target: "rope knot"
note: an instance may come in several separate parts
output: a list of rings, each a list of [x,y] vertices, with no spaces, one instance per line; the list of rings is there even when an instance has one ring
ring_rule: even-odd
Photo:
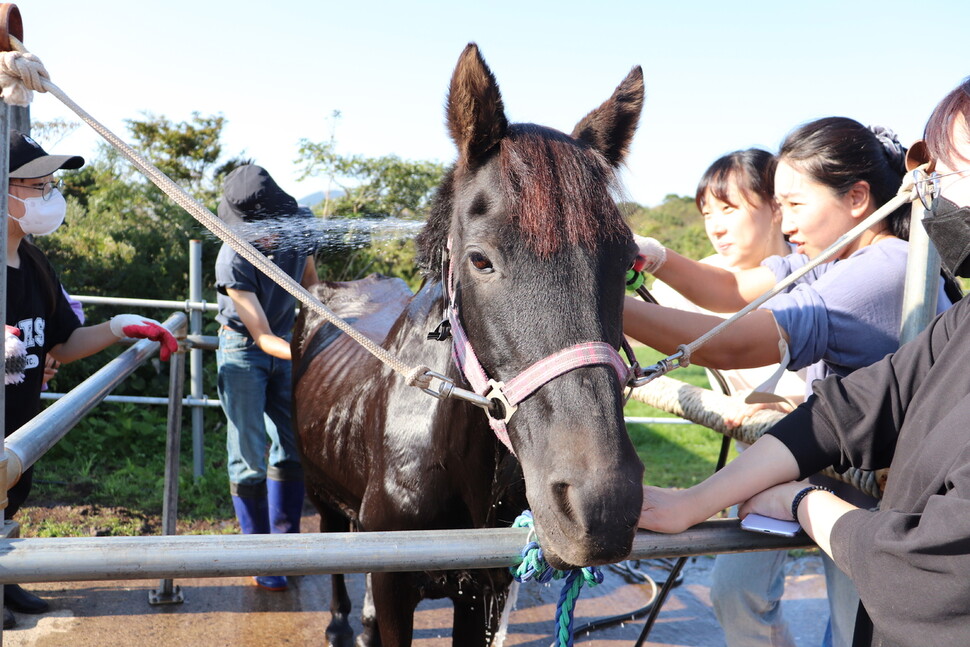
[[[428,366],[420,365],[408,372],[405,378],[406,384],[409,386],[415,386],[424,389],[430,388],[432,378],[428,374],[431,370]]]
[[[44,81],[50,79],[48,72],[38,57],[32,53],[26,52],[11,51],[0,53],[0,96],[6,103],[23,107],[27,107],[33,98],[33,91],[46,92]]]
[[[561,647],[571,647],[573,643],[573,634],[572,630],[575,605],[583,585],[594,586],[603,582],[603,574],[597,567],[589,567],[567,571],[562,571],[553,568],[545,561],[542,550],[535,538],[534,519],[531,511],[525,510],[513,523],[513,527],[524,527],[530,529],[529,541],[521,552],[522,560],[517,566],[510,568],[514,579],[519,582],[531,580],[544,583],[554,580],[565,579],[556,611],[556,646]]]

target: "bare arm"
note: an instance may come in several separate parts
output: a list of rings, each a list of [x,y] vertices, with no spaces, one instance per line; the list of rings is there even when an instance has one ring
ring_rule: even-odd
[[[755,495],[777,484],[790,482],[799,476],[798,464],[788,448],[782,442],[770,435],[765,435],[723,468],[701,483],[686,490],[675,490],[644,486],[644,500],[639,522],[641,528],[669,533],[680,532],[709,518],[721,510],[749,499]]]
[[[770,311],[764,310],[755,310],[737,321],[696,350],[691,358],[692,362],[709,368],[726,369],[748,368],[769,365],[780,361],[778,346],[779,330]],[[670,354],[676,351],[678,345],[692,342],[724,321],[718,317],[650,304],[629,296],[624,303],[624,332],[629,336],[663,353]]]
[[[848,512],[859,509],[830,492],[817,490],[811,492],[802,499],[798,507],[798,515],[797,519],[807,533],[828,555],[832,556],[830,538],[832,529],[839,518]],[[791,505],[795,496],[808,485],[805,481],[780,484],[756,495],[744,503],[739,509],[739,514],[742,518],[751,512],[784,519],[791,518]]]
[[[257,298],[255,293],[227,288],[226,291],[234,303],[239,316],[258,348],[269,355],[282,359],[291,360],[290,343],[286,340],[273,334],[264,311]]]
[[[76,328],[66,342],[51,348],[49,355],[59,362],[66,363],[92,355],[104,349],[118,341],[118,337],[111,331],[109,321],[96,325]]]
[[[697,305],[714,312],[731,313],[736,312],[775,285],[775,277],[772,271],[764,267],[758,267],[734,272],[689,259],[667,248],[665,263],[653,274]]]

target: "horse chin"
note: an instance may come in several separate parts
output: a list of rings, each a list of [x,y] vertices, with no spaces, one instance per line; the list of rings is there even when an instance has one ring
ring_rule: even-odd
[[[635,525],[627,532],[618,532],[603,542],[602,538],[592,537],[581,538],[566,536],[558,532],[549,533],[544,531],[541,520],[537,520],[537,531],[539,543],[542,547],[544,559],[553,567],[562,570],[616,563],[626,558],[630,552],[636,530]]]

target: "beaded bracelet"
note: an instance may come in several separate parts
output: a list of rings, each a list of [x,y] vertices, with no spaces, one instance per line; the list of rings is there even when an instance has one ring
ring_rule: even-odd
[[[830,488],[819,485],[810,485],[799,491],[793,498],[791,506],[791,512],[793,519],[798,520],[797,510],[803,498],[813,491],[825,491],[830,493],[834,492]]]

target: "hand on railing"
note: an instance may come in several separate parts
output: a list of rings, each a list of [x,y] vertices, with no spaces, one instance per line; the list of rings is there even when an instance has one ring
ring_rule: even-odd
[[[162,361],[168,361],[172,353],[177,352],[178,344],[174,336],[157,321],[153,319],[131,314],[121,314],[113,317],[110,322],[111,331],[119,338],[129,337],[134,338],[143,338],[157,341],[161,344],[159,354]]]

